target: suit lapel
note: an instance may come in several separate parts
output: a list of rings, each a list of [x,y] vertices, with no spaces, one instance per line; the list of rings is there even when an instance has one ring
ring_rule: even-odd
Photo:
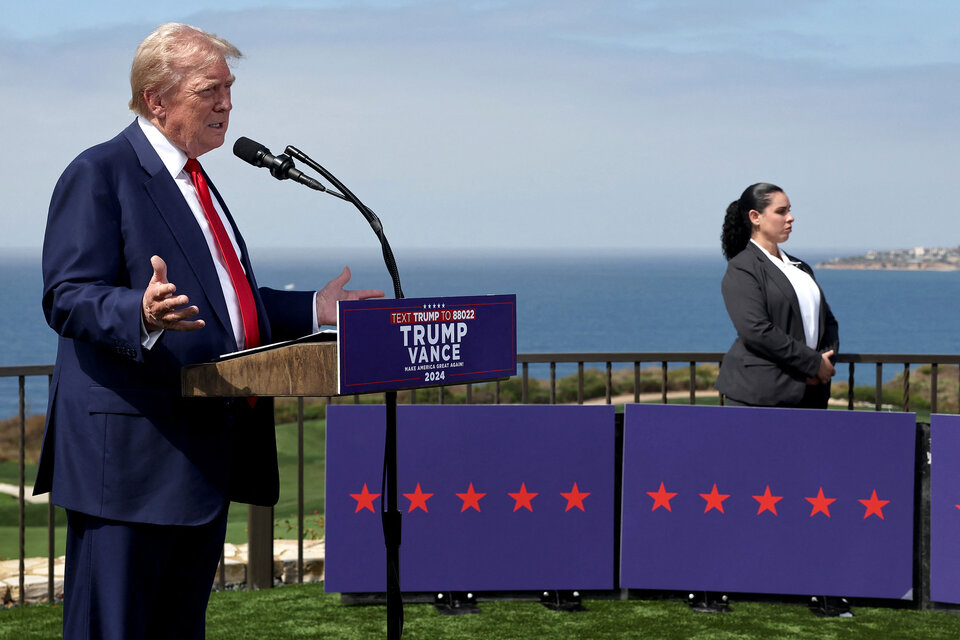
[[[186,260],[200,284],[203,293],[223,331],[232,337],[233,331],[217,272],[205,238],[180,190],[135,120],[124,132],[134,149],[143,168],[150,176],[144,183],[145,190],[154,203],[157,213],[166,223]]]
[[[748,242],[748,246],[753,252],[770,281],[774,282],[789,302],[791,311],[798,319],[802,317],[796,292],[786,275],[757,247],[752,242]]]

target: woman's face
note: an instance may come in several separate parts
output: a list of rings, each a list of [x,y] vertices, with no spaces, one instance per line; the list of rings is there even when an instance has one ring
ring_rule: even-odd
[[[787,240],[791,232],[794,219],[791,212],[791,207],[789,199],[784,192],[772,192],[768,205],[762,211],[752,210],[748,213],[753,227],[752,237],[765,248],[773,253],[771,248]]]

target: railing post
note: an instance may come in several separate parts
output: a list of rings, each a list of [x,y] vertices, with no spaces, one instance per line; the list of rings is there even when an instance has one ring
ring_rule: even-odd
[[[248,549],[247,590],[257,590],[273,588],[273,507],[248,505]]]
[[[854,386],[855,366],[854,362],[850,362],[848,372],[848,410],[854,410]]]
[[[875,398],[875,411],[881,411],[882,407],[882,363],[878,362],[876,364]]]
[[[910,400],[910,366],[909,362],[904,364],[903,387],[903,412],[909,412]]]
[[[501,384],[498,379],[495,383],[495,404],[499,405],[501,402]]]
[[[609,360],[606,363],[606,404],[612,404],[612,364]]]
[[[528,404],[529,398],[528,390],[529,378],[529,363],[525,362],[522,365],[522,395],[521,400],[523,404]]]
[[[550,365],[550,404],[556,404],[556,362],[551,360]]]
[[[56,510],[52,502],[48,500],[47,518],[48,534],[48,602],[53,604],[55,595],[54,584],[55,539]],[[48,376],[48,391],[52,384],[52,374]]]
[[[667,361],[662,361],[661,372],[661,388],[662,404],[667,404],[668,400],[667,394],[668,382],[668,365]]]
[[[304,399],[301,395],[297,399],[298,450],[298,527],[297,538],[298,542],[297,563],[297,584],[302,584],[303,580],[304,566],[303,551],[304,529],[304,410]]]
[[[47,506],[48,538],[48,560],[47,567],[48,571],[47,592],[48,602],[53,603],[55,599],[54,580],[55,539],[55,521],[56,513],[54,504],[48,500]]]
[[[690,401],[690,405],[696,405],[696,362],[689,362],[689,383]]]
[[[469,382],[466,386],[466,404],[473,404],[473,384]]]
[[[634,402],[639,404],[640,400],[640,391],[641,383],[640,362],[634,362]]]
[[[578,381],[577,404],[583,404],[584,396],[584,364],[581,360],[578,364]]]
[[[930,410],[931,414],[937,413],[938,407],[938,363],[932,363],[931,368],[931,387]]]
[[[442,405],[445,404],[445,397],[444,388],[445,387],[442,386],[438,387],[438,404]]]

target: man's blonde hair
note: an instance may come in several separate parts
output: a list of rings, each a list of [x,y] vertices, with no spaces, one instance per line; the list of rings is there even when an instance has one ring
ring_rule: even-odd
[[[139,46],[133,60],[130,77],[132,96],[129,106],[133,112],[148,118],[152,115],[144,97],[144,92],[149,88],[163,95],[175,88],[188,74],[205,68],[220,61],[241,58],[242,54],[236,47],[224,39],[195,27],[179,23],[166,23],[157,27]]]

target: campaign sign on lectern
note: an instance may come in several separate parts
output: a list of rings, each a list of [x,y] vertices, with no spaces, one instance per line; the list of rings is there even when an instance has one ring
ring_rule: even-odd
[[[451,385],[509,377],[516,374],[516,295],[511,295],[476,296],[347,301],[338,302],[338,388],[340,395],[432,386]]]

